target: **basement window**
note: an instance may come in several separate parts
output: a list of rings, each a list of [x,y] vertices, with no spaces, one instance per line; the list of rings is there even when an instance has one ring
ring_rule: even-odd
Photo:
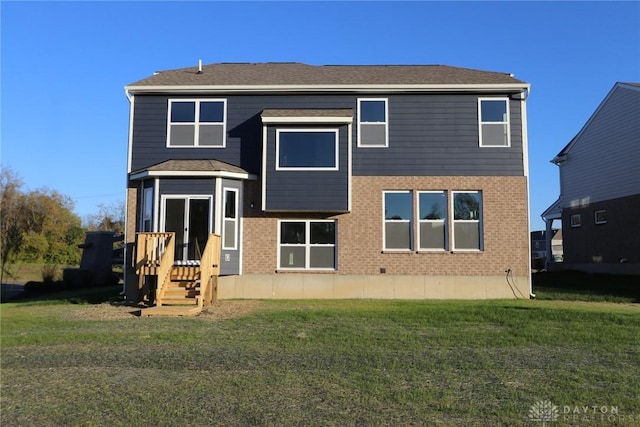
[[[607,211],[605,210],[596,210],[594,214],[594,218],[595,224],[599,225],[600,224],[606,224],[607,222]]]

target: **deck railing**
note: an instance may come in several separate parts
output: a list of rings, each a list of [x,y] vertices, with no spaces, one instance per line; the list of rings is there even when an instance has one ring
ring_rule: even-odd
[[[156,300],[157,305],[161,305],[161,299],[162,291],[170,276],[175,254],[175,233],[171,232],[165,232],[161,233],[137,233],[137,239],[136,262],[136,270],[141,285],[145,275],[157,275],[157,282]]]
[[[201,257],[200,264],[200,297],[198,300],[198,306],[209,306],[214,302],[217,297],[217,278],[220,272],[221,235],[210,234]]]

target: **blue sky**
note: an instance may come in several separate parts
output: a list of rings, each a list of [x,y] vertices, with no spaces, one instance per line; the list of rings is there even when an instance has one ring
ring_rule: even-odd
[[[200,58],[204,63],[233,62],[296,61],[312,64],[442,64],[512,73],[533,86],[528,104],[529,152],[532,230],[544,228],[539,214],[558,197],[558,169],[548,161],[577,133],[617,81],[640,81],[640,3],[636,2],[154,2],[57,2],[1,1],[0,5],[1,43],[1,162],[21,175],[28,190],[47,186],[73,198],[79,216],[97,213],[97,205],[124,200],[129,109],[123,87],[159,70],[195,66]]]

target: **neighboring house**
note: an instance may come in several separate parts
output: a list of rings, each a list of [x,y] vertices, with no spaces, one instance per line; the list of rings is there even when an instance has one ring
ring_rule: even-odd
[[[546,268],[547,254],[547,233],[545,229],[541,231],[531,231],[531,251],[532,269],[538,271]],[[562,262],[563,256],[562,229],[551,229],[551,253],[549,258],[556,262]]]
[[[577,135],[552,160],[560,169],[560,197],[542,215],[549,231],[555,219],[562,221],[564,252],[564,260],[562,268],[594,272],[640,275],[640,83],[616,83]]]
[[[140,231],[177,232],[176,261],[197,259],[209,232],[222,235],[221,276],[218,283],[218,298],[497,298],[530,296],[526,106],[529,85],[508,74],[444,66],[314,66],[297,63],[218,64],[160,72],[125,87],[131,105],[128,154],[127,241],[131,245]],[[127,299],[140,299],[140,285],[130,268],[126,282]]]

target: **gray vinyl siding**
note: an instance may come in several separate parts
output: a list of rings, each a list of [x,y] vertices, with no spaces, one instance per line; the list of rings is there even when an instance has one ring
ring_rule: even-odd
[[[237,250],[221,250],[221,275],[235,275],[240,274],[240,258],[242,238],[240,223],[243,216],[243,182],[234,180],[224,179],[222,180],[223,194],[225,188],[236,189],[238,190],[238,210],[236,213],[238,230],[237,231],[237,240],[236,244]],[[221,221],[222,237],[224,240],[224,205],[223,205],[221,211]],[[221,199],[223,204],[224,204],[224,193]]]
[[[372,176],[414,175],[423,176],[485,176],[489,175],[510,176],[521,176],[524,172],[523,163],[522,130],[519,100],[510,100],[510,117],[511,147],[479,147],[478,111],[478,95],[431,94],[429,95],[401,95],[389,97],[389,148],[372,148],[354,147],[353,159],[353,174]]]
[[[479,147],[477,100],[480,95],[468,94],[419,94],[387,95],[375,94],[370,97],[388,97],[389,123],[389,148],[357,148],[357,98],[367,98],[363,94],[345,95],[261,95],[212,96],[227,99],[227,135],[226,148],[167,148],[166,143],[168,98],[177,99],[178,97],[139,95],[135,97],[131,170],[135,171],[171,159],[215,159],[239,166],[254,174],[260,174],[262,141],[262,125],[260,114],[263,109],[348,108],[353,109],[353,175],[416,175],[423,176],[524,175],[520,100],[510,100],[511,148]],[[202,98],[194,95],[187,98]]]
[[[160,195],[215,195],[215,179],[211,178],[163,178],[159,180],[159,189]]]
[[[348,127],[344,125],[339,127],[338,164],[340,170],[332,171],[294,171],[276,170],[276,129],[284,129],[288,126],[269,126],[267,132],[266,181],[266,210],[283,211],[319,211],[323,212],[348,211],[348,189],[349,185],[348,172]],[[335,129],[337,125],[329,125],[325,128]]]
[[[640,193],[640,90],[617,86],[610,94],[584,127],[567,153],[567,160],[560,165],[561,193],[564,207],[578,206],[611,199],[625,197]]]

